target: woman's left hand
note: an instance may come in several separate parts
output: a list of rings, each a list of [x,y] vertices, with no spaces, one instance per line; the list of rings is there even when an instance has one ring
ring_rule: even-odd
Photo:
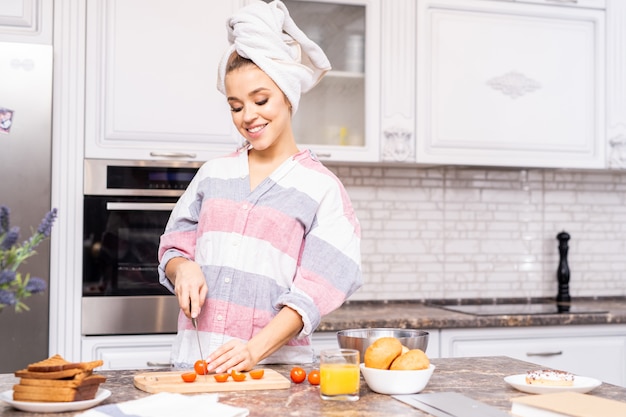
[[[252,369],[256,365],[258,361],[253,358],[247,344],[239,340],[230,340],[230,341],[221,346],[207,357],[208,370],[218,373],[224,373],[232,370],[245,371]]]

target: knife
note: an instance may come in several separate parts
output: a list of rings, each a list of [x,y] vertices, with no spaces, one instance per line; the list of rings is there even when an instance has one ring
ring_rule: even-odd
[[[393,395],[392,397],[416,408],[429,413],[437,417],[510,417],[510,415],[494,407],[472,399],[461,394],[453,392],[440,392],[438,393],[399,395]]]
[[[198,329],[197,322],[197,318],[191,318],[192,324],[194,328],[196,335],[196,337],[200,354],[200,359],[203,360],[204,360],[204,356],[202,350],[199,334]],[[206,378],[206,372],[205,374],[205,380]],[[191,304],[190,306],[190,311],[191,309]]]

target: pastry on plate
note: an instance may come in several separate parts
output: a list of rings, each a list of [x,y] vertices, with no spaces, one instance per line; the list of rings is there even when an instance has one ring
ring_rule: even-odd
[[[544,369],[540,370],[528,371],[525,379],[527,384],[533,385],[556,386],[572,386],[574,383],[574,375],[566,371]]]

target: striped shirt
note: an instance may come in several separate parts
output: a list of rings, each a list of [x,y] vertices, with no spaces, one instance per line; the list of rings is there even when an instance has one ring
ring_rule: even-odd
[[[308,151],[302,151],[286,160],[266,179],[250,192],[247,148],[227,156],[209,161],[202,166],[173,210],[160,243],[159,254],[159,277],[161,284],[173,292],[174,288],[165,275],[165,266],[170,259],[181,256],[196,261],[203,271],[209,291],[206,301],[198,318],[198,325],[205,357],[233,337],[245,342],[267,325],[283,306],[289,306],[301,315],[304,325],[300,334],[266,359],[262,363],[308,363],[314,359],[310,337],[321,321],[321,317],[337,308],[362,285],[360,250],[360,226],[348,196],[341,182]],[[187,368],[200,357],[191,322],[181,311],[178,320],[178,334],[172,352],[173,366]]]

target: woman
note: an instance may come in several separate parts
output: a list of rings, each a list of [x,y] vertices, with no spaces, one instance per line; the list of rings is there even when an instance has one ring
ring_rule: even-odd
[[[340,306],[362,283],[360,263],[360,227],[345,189],[337,178],[319,162],[311,152],[298,150],[290,119],[297,109],[301,93],[313,87],[331,67],[322,50],[297,28],[283,3],[277,0],[269,4],[260,1],[238,11],[228,22],[230,47],[225,53],[218,71],[218,88],[226,95],[234,125],[246,143],[239,150],[227,156],[209,161],[202,166],[173,211],[159,247],[160,282],[176,294],[181,308],[178,324],[179,330],[173,352],[173,362],[175,367],[190,367],[200,356],[190,317],[197,317],[203,351],[211,354],[206,358],[209,371],[249,370],[259,363],[311,363],[314,357],[309,338],[323,316]]]

